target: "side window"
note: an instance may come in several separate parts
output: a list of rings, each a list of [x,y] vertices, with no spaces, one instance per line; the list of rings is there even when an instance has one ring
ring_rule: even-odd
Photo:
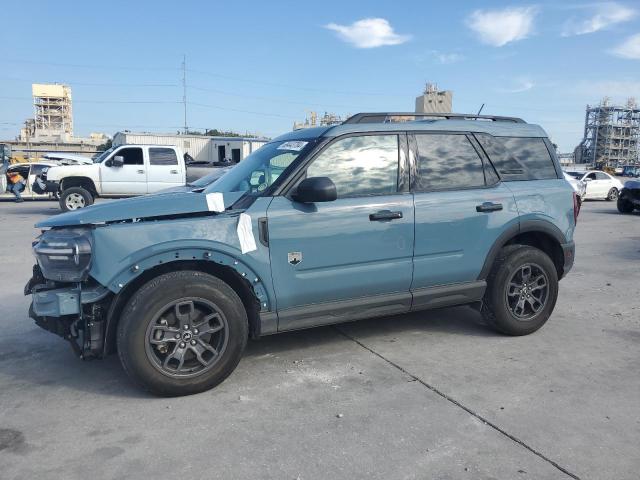
[[[177,165],[178,163],[177,156],[174,150],[170,148],[150,148],[149,151],[150,165],[161,165],[165,166],[170,165]]]
[[[597,179],[596,174],[597,173],[593,172],[589,174],[584,178],[587,178],[591,180],[595,180]]]
[[[610,178],[607,174],[600,172],[596,172],[595,175],[596,180],[610,180]]]
[[[397,135],[364,135],[344,138],[336,141],[324,150],[309,166],[306,173],[307,178],[312,177],[328,177],[336,184],[338,198],[374,195],[385,195],[397,193],[399,148]]]
[[[493,163],[502,179],[506,181],[553,179],[558,177],[552,160],[543,138],[507,137],[495,137],[485,134],[477,134],[476,137]]]
[[[122,156],[124,159],[124,165],[144,165],[143,156],[142,148],[134,147],[131,148],[124,148],[117,151],[114,156]]]
[[[481,187],[485,185],[482,160],[467,137],[462,134],[416,134],[417,151],[417,177],[414,186],[414,190],[421,191]]]
[[[46,166],[42,165],[32,165],[30,170],[29,175],[33,175],[36,176],[41,174],[43,169]]]

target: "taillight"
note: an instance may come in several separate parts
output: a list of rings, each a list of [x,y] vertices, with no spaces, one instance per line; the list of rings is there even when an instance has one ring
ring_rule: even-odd
[[[574,190],[573,195],[573,206],[574,220],[574,224],[577,224],[577,221],[580,209],[580,200],[576,192]]]

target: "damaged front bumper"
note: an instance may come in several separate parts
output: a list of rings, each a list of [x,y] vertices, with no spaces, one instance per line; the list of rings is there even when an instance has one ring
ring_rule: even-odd
[[[104,352],[106,314],[112,295],[110,291],[101,285],[92,285],[86,282],[80,282],[76,284],[61,284],[44,279],[39,267],[35,265],[33,276],[26,285],[24,291],[24,295],[32,295],[32,301],[29,311],[29,315],[40,327],[69,341],[75,353],[82,359],[102,357]]]

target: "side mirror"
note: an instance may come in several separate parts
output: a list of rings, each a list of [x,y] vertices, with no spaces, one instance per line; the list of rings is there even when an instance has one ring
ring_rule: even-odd
[[[110,164],[108,166],[118,167],[117,168],[124,166],[124,157],[122,156],[115,156],[110,160]]]
[[[586,177],[583,179],[583,181],[588,182],[592,181],[592,178]]]
[[[327,177],[311,177],[302,181],[298,186],[293,198],[296,202],[305,203],[328,202],[337,200],[337,192],[336,187],[332,180]]]

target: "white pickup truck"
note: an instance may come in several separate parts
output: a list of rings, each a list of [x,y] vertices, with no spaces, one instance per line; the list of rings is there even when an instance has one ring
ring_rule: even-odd
[[[40,177],[40,185],[45,192],[58,192],[60,206],[63,211],[75,210],[93,204],[95,197],[120,197],[142,195],[159,191],[167,188],[186,185],[186,170],[183,153],[179,148],[172,146],[150,145],[119,145],[104,152],[94,159],[92,164],[56,166],[44,170]]]

